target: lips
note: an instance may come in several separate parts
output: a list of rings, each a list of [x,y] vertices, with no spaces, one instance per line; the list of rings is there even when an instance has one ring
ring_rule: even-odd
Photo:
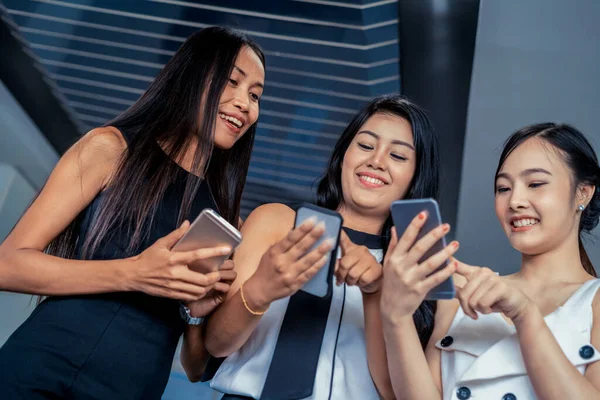
[[[362,172],[357,174],[359,181],[365,186],[371,188],[376,188],[384,186],[388,183],[384,178],[372,173]]]
[[[511,218],[510,223],[512,231],[517,232],[526,231],[539,224],[540,220],[536,218],[529,216],[519,216]]]
[[[237,133],[241,132],[241,130],[246,123],[244,117],[239,114],[235,113],[231,113],[219,112],[218,116],[230,129]]]

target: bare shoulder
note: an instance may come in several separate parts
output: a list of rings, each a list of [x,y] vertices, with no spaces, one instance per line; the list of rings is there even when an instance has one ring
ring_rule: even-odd
[[[111,179],[127,147],[127,144],[120,131],[112,127],[101,127],[92,130],[87,133],[73,146],[68,150],[64,157],[77,165],[78,174],[85,180],[93,179],[94,180],[101,179],[101,187],[107,186]]]
[[[127,147],[127,144],[123,136],[119,130],[113,127],[101,127],[93,129],[87,133],[73,146],[72,150],[76,151],[81,157],[98,159],[105,158],[110,159],[121,156]]]
[[[263,238],[271,238],[277,241],[288,233],[293,227],[295,216],[295,211],[286,205],[278,203],[269,203],[258,207],[250,214],[244,222],[241,230],[242,234],[246,233],[253,234],[257,233],[263,235]]]

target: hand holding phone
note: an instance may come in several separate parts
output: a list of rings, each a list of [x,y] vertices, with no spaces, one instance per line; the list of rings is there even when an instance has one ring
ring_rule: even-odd
[[[324,241],[328,239],[332,241],[334,245],[330,252],[326,255],[325,266],[318,271],[314,277],[303,286],[301,290],[319,297],[325,297],[331,294],[332,290],[332,283],[339,243],[340,239],[340,235],[343,219],[339,213],[320,207],[310,204],[303,204],[296,212],[295,227],[299,226],[305,221],[310,218],[314,218],[319,223],[324,223],[325,233],[316,241],[308,251],[315,249]]]
[[[442,224],[438,203],[433,199],[396,200],[391,206],[392,217],[398,238],[402,237],[403,241],[400,249],[405,251],[412,256],[411,260],[416,257],[415,261],[420,265],[427,263],[421,270],[433,266],[434,270],[428,270],[424,277],[426,278],[434,275],[448,265],[449,254],[443,253],[447,248],[445,238],[447,231]],[[429,290],[425,299],[432,300],[451,299],[455,297],[455,290],[451,274]],[[420,247],[424,252],[419,252],[414,248],[415,243],[420,243]],[[415,236],[408,244],[408,238]],[[405,250],[402,246],[411,246]],[[458,242],[453,242],[452,246]]]
[[[384,321],[393,325],[407,321],[412,321],[415,312],[425,300],[448,299],[454,297],[454,286],[451,278],[455,270],[455,264],[447,262],[458,248],[458,242],[453,242],[447,247],[442,239],[449,230],[449,225],[441,223],[435,200],[425,200],[396,203],[392,204],[392,216],[396,227],[392,231],[392,238],[384,262],[384,274],[381,303],[381,314]]]
[[[269,248],[262,256],[256,271],[244,284],[244,291],[259,293],[254,300],[258,310],[264,310],[274,301],[293,295],[299,290],[321,270],[329,259],[329,255],[336,244],[331,240],[324,240],[325,225],[318,222],[317,217],[312,217],[305,220],[292,230],[284,237]]]
[[[191,251],[204,248],[223,247],[230,247],[232,251],[228,254],[219,256],[199,261],[191,265],[190,269],[200,272],[210,272],[219,270],[220,266],[230,257],[232,252],[242,242],[242,236],[239,231],[212,209],[204,209],[198,216],[184,235],[175,245],[172,250],[182,252]]]

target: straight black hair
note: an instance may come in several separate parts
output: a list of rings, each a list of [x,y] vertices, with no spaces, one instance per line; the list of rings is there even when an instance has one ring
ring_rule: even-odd
[[[581,262],[586,272],[597,278],[596,271],[589,258],[582,242],[582,236],[590,233],[598,224],[600,216],[600,168],[597,156],[592,146],[583,133],[576,128],[568,124],[546,123],[538,123],[521,128],[509,137],[505,143],[496,172],[496,177],[507,158],[515,149],[528,139],[536,137],[546,142],[556,148],[562,156],[564,161],[571,171],[573,192],[580,185],[595,185],[595,190],[592,199],[582,213],[579,228],[579,246]]]
[[[439,194],[439,173],[440,167],[438,141],[432,124],[424,110],[400,95],[387,95],[375,98],[355,115],[338,140],[331,155],[325,175],[320,181],[317,188],[317,204],[328,209],[336,210],[343,202],[343,196],[341,179],[342,163],[347,150],[356,135],[367,120],[374,115],[380,113],[401,117],[410,123],[412,130],[416,156],[416,165],[415,174],[404,199],[433,198],[437,199]],[[426,301],[419,308],[413,316],[414,321],[423,347],[427,344],[433,329],[435,309],[435,303]],[[390,232],[393,222],[391,216],[388,216],[380,233],[384,238],[384,250],[386,250],[391,239]]]
[[[215,200],[219,213],[237,227],[240,210],[240,203],[254,141],[256,124],[252,125],[244,135],[231,149],[222,150],[214,146],[214,131],[221,94],[227,84],[237,56],[245,46],[256,52],[264,67],[265,59],[262,51],[252,40],[237,30],[212,26],[192,34],[182,45],[145,92],[131,107],[106,125],[127,131],[132,139],[124,153],[89,232],[83,240],[82,253],[89,256],[108,237],[116,226],[125,227],[130,234],[129,252],[135,249],[149,233],[145,227],[152,225],[158,205],[169,185],[175,180],[180,168],[174,161],[180,159],[195,138],[198,144],[194,156],[192,170],[188,175],[177,224],[182,223],[190,211],[192,202],[203,179],[207,182]],[[50,244],[46,252],[66,258],[75,258],[78,220],[76,220]]]

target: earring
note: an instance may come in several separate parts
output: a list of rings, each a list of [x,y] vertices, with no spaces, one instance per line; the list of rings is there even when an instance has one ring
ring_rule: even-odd
[[[584,212],[585,206],[582,204],[578,206],[577,209],[582,212],[583,210]]]

